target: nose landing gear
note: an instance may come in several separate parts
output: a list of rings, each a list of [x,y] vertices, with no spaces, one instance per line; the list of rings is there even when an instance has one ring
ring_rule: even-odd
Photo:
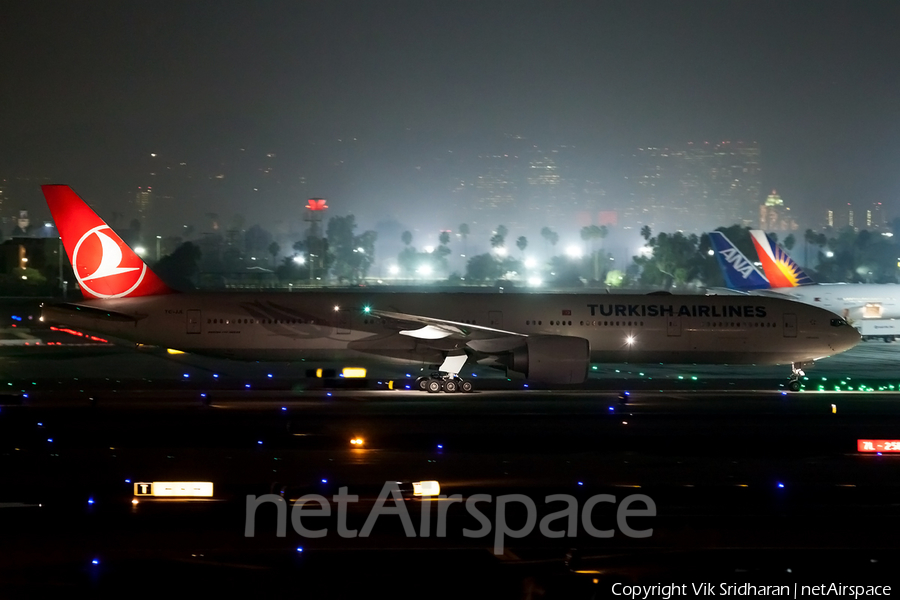
[[[791,365],[792,371],[787,388],[791,391],[800,391],[801,387],[800,378],[806,375],[803,369],[804,363],[796,362]]]

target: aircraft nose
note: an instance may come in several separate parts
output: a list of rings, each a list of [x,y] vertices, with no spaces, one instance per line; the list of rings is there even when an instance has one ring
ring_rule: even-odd
[[[843,351],[847,350],[857,345],[861,340],[861,335],[855,327],[849,326],[844,326],[840,328],[840,334],[838,342],[839,346],[838,350]]]

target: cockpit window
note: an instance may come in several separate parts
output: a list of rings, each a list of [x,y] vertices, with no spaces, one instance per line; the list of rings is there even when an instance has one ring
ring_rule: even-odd
[[[840,318],[834,318],[830,320],[830,322],[831,326],[838,327],[845,326],[849,326],[849,324],[844,319]]]

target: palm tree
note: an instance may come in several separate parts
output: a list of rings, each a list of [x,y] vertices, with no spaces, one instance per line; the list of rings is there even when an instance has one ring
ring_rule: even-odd
[[[276,258],[280,250],[280,246],[277,242],[273,241],[268,247],[268,251],[272,256],[272,265],[274,270],[276,263]]]
[[[410,244],[412,240],[412,233],[407,230],[408,231],[404,231],[401,235],[401,239],[406,246],[408,247]]]
[[[523,254],[524,256],[524,252],[527,247],[528,243],[527,239],[525,236],[521,236],[516,240],[516,244],[519,249]]]
[[[558,234],[552,231],[549,227],[546,226],[541,229],[540,233],[547,243],[555,246],[558,240]]]
[[[467,223],[460,224],[458,229],[459,235],[461,235],[463,239],[464,247],[463,254],[467,256],[467,238],[470,233],[470,229]]]
[[[647,225],[645,225],[641,228],[640,233],[641,236],[648,243],[652,235],[652,231],[650,227]]]

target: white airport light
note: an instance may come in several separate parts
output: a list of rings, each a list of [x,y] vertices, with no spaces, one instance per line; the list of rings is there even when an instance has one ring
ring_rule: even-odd
[[[413,482],[413,496],[419,497],[428,496],[428,497],[440,495],[440,485],[438,481],[422,481],[420,482]]]
[[[396,265],[391,265],[389,268],[389,273],[393,275],[394,275],[398,274],[400,270],[398,266]]]
[[[830,251],[826,251],[825,256],[829,258],[835,257],[834,256],[834,252],[829,250]]]
[[[542,279],[538,277],[533,276],[528,278],[528,285],[534,287],[538,287],[543,284],[542,283]]]
[[[146,249],[142,246],[138,246],[134,248],[135,253],[139,255],[140,256],[144,256],[142,255],[146,254]]]
[[[579,258],[582,256],[582,252],[580,248],[576,245],[572,245],[567,247],[565,252],[568,257],[573,258]]]
[[[432,273],[432,268],[431,266],[426,264],[427,265],[422,265],[417,269],[417,273],[424,276],[430,276]]]
[[[293,260],[296,264],[301,265],[305,264],[306,260],[304,256],[300,255],[298,255],[293,257]]]
[[[494,251],[497,255],[502,257],[507,255],[507,250],[504,246],[500,246],[496,248],[495,247]]]
[[[630,335],[626,337],[626,344],[629,345],[633,345],[635,341],[635,337],[631,335]]]
[[[709,249],[707,252],[707,253],[709,256],[713,256],[715,253],[713,249]]]
[[[524,260],[524,266],[529,269],[534,268],[536,265],[536,261],[533,257],[529,257]]]
[[[426,253],[433,253],[435,248],[433,247],[435,246],[426,246],[424,249]]]

